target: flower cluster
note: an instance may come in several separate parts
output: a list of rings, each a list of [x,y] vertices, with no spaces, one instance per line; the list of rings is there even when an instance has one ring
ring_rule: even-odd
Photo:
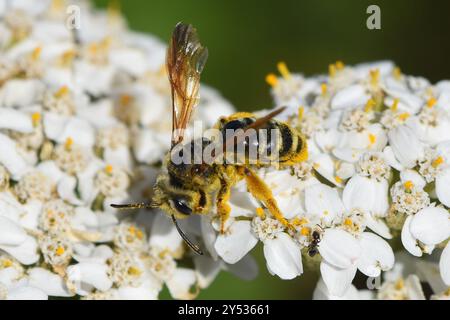
[[[279,76],[270,73],[266,79],[271,86],[276,105],[284,105],[288,108],[278,118],[301,130],[308,140],[309,161],[284,170],[260,169],[259,174],[271,188],[284,216],[296,229],[284,228],[265,211],[262,215],[258,204],[242,195],[245,188],[235,190],[240,195],[230,198],[233,204],[232,221],[227,234],[218,236],[214,248],[224,260],[231,263],[236,262],[259,241],[264,242],[264,252],[269,272],[283,279],[290,279],[303,274],[302,260],[305,265],[320,268],[321,278],[315,298],[355,297],[356,288],[351,285],[357,271],[368,277],[377,278],[384,271],[391,270],[395,264],[394,253],[388,241],[398,235],[405,250],[415,257],[428,256],[427,260],[438,260],[432,273],[440,275],[437,280],[442,284],[436,294],[448,295],[450,264],[450,212],[450,80],[432,84],[424,78],[405,75],[392,63],[388,61],[348,66],[339,61],[329,66],[329,75],[306,78],[300,74],[291,74],[284,63],[278,63]],[[420,296],[405,294],[403,283],[416,286],[415,278],[401,278],[401,285],[388,277],[377,298],[416,298]],[[313,232],[321,234],[320,242],[314,241]],[[425,260],[407,262],[414,265]],[[319,255],[312,254],[311,249],[318,251]]]
[[[174,298],[194,298],[201,288],[206,288],[222,268],[251,278],[256,272],[252,261],[234,268],[208,257],[195,257],[185,246],[172,224],[161,212],[124,213],[111,208],[109,204],[136,201],[148,201],[160,162],[170,145],[171,117],[170,89],[164,67],[166,46],[154,37],[130,31],[116,8],[112,7],[107,12],[94,10],[86,1],[10,1],[0,7],[0,293],[0,299],[45,299],[49,297],[73,297],[87,299],[155,299],[165,284]],[[233,107],[212,89],[202,86],[200,108],[194,117],[210,125],[221,115],[233,113]],[[67,24],[69,4],[79,7],[82,20],[78,30]]]

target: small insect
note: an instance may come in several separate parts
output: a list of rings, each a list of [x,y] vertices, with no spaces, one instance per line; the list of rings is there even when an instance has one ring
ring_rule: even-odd
[[[118,209],[149,208],[160,208],[171,217],[180,235],[196,253],[203,254],[200,248],[189,239],[179,227],[176,219],[182,219],[194,214],[206,215],[211,213],[215,206],[220,222],[221,232],[224,232],[225,223],[229,217],[231,209],[228,203],[232,186],[242,179],[246,181],[248,191],[267,208],[269,212],[285,226],[290,227],[289,222],[284,218],[270,189],[256,174],[246,157],[243,162],[229,164],[224,161],[204,162],[197,163],[193,161],[189,162],[175,163],[172,156],[176,153],[181,156],[187,151],[194,151],[198,146],[202,150],[216,143],[205,138],[195,139],[183,145],[184,134],[193,110],[199,98],[198,94],[201,74],[208,55],[207,49],[200,44],[196,30],[190,25],[178,23],[173,32],[166,56],[166,65],[172,93],[172,139],[171,148],[164,161],[164,171],[158,176],[150,203],[111,205]],[[214,156],[217,160],[221,154],[226,155],[238,145],[250,143],[245,133],[252,129],[275,129],[278,134],[279,143],[275,145],[269,143],[262,145],[269,154],[278,154],[277,167],[289,166],[307,159],[307,151],[306,140],[302,134],[285,123],[273,118],[285,109],[280,108],[262,117],[257,117],[253,114],[240,112],[220,119],[214,127],[225,137],[225,143]],[[231,142],[227,134],[227,129],[242,129],[240,135],[232,136]],[[257,139],[250,142],[259,145],[260,141]],[[256,161],[255,167],[265,166]],[[230,145],[234,148],[229,149],[224,146]]]
[[[321,231],[318,230],[314,230],[311,236],[312,238],[311,242],[308,247],[308,254],[310,257],[314,257],[318,252],[318,248],[319,244],[321,241],[321,232],[323,229],[319,226],[317,227],[319,227]]]

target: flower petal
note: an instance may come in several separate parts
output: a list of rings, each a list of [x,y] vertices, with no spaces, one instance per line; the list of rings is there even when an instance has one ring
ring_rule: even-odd
[[[91,286],[101,291],[105,291],[111,288],[112,282],[107,275],[108,269],[107,265],[102,263],[82,262],[69,266],[67,269],[67,274],[70,281],[74,282],[77,287],[77,293],[83,295],[87,293],[83,288],[83,285]]]
[[[17,150],[15,141],[10,138],[4,134],[0,133],[0,164],[3,164],[10,173],[13,179],[17,180],[25,173],[27,169],[27,165],[23,157],[19,154]]]
[[[266,240],[264,243],[264,254],[266,261],[267,267],[270,273],[278,275],[281,279],[288,280],[292,279],[302,274],[303,270],[301,252],[299,247],[290,236],[284,233],[280,233],[275,239]]]
[[[251,281],[249,280],[254,280],[258,274],[258,265],[254,258],[249,254],[245,256],[235,264],[227,264],[225,265],[225,269],[236,276],[244,280]]]
[[[17,246],[2,245],[0,248],[8,253],[15,258],[24,265],[28,265],[36,263],[39,259],[39,255],[37,252],[37,242],[33,236],[27,236],[24,242]]]
[[[403,225],[401,233],[401,240],[403,245],[408,252],[415,256],[420,257],[421,257],[423,253],[419,246],[418,245],[416,238],[413,237],[410,230],[410,225],[413,218],[413,216],[408,216]]]
[[[62,277],[47,270],[42,268],[34,268],[29,271],[29,285],[38,288],[43,291],[48,295],[51,296],[70,297],[75,295],[69,291],[62,278]]]
[[[396,157],[401,164],[407,168],[411,168],[415,166],[417,161],[423,154],[423,146],[419,140],[415,132],[411,129],[405,125],[401,125],[389,131],[388,136],[390,145]]]
[[[362,249],[362,253],[358,261],[358,268],[361,272],[370,277],[378,277],[382,271],[388,270],[392,268],[395,260],[393,251],[389,244],[385,240],[378,236],[372,233],[364,232],[361,236],[360,242]]]
[[[183,268],[177,268],[174,273],[171,279],[169,279],[166,283],[170,293],[173,298],[178,299],[188,300],[195,298],[196,294],[191,292],[191,287],[195,284],[197,279],[195,271],[191,269]]]
[[[323,238],[319,246],[319,252],[323,259],[328,263],[338,268],[346,269],[354,266],[361,254],[361,247],[357,239],[349,233],[340,229],[326,229],[324,233]]]
[[[450,235],[450,214],[446,209],[439,207],[427,207],[415,214],[411,222],[410,229],[412,236],[427,245],[435,245],[447,239]]]
[[[320,270],[322,278],[327,287],[330,294],[338,297],[343,296],[350,287],[357,270],[356,266],[351,266],[347,268],[343,269],[337,268],[323,260],[320,265]]]
[[[232,223],[226,232],[226,234],[219,234],[215,243],[215,249],[220,257],[226,262],[230,264],[233,264],[237,262],[242,258],[257,244],[258,240],[253,234],[251,230],[251,226],[249,221],[236,221]]]
[[[314,217],[318,217],[325,220],[326,224],[330,222],[337,216],[343,213],[345,209],[339,196],[337,190],[326,185],[321,183],[310,186],[305,189],[305,204],[306,210],[309,216]]]
[[[0,245],[11,245],[13,246],[22,244],[26,239],[27,235],[21,226],[17,224],[13,221],[6,217],[0,216]]]
[[[21,286],[16,288],[12,289],[8,292],[7,300],[47,300],[48,298],[47,294],[46,294],[41,290],[37,288],[29,286]]]
[[[441,276],[444,282],[447,286],[450,286],[450,245],[448,244],[447,244],[442,253],[440,259],[439,265]]]
[[[446,169],[440,174],[436,177],[435,185],[436,187],[436,194],[440,202],[444,204],[445,206],[450,207],[450,169]]]

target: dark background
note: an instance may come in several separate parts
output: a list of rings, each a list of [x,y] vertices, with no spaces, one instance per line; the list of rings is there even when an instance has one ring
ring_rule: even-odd
[[[202,80],[216,88],[240,110],[252,110],[272,106],[268,85],[263,81],[267,73],[276,71],[276,63],[281,60],[286,62],[291,71],[310,75],[327,72],[329,64],[339,60],[349,64],[381,59],[390,59],[397,63],[404,73],[423,76],[434,82],[450,77],[449,51],[450,47],[450,1],[401,0],[379,1],[351,0],[310,0],[300,1],[288,0],[266,1],[244,0],[129,0],[121,2],[122,11],[127,18],[131,28],[154,34],[165,40],[169,39],[173,27],[179,21],[191,23],[198,29],[202,42],[208,47],[210,55]],[[200,294],[200,298],[298,299],[310,297],[318,276],[310,272],[293,281],[283,281],[268,275],[259,247],[256,255],[260,262],[261,271],[257,281],[247,282],[241,281],[230,275],[223,273],[211,287]],[[371,3],[381,7],[381,30],[367,30],[366,25],[366,9]],[[109,1],[97,0],[98,5],[104,7]]]

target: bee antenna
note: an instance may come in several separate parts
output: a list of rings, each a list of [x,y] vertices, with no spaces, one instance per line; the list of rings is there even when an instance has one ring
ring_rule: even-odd
[[[174,215],[171,215],[172,219],[173,222],[178,232],[182,238],[191,249],[195,252],[200,255],[203,255],[203,252],[198,245],[194,244],[181,229],[179,226],[177,221]]]
[[[159,206],[158,204],[151,202],[153,203],[140,203],[122,204],[111,204],[110,206],[117,209],[123,209],[121,210],[128,209],[139,209],[144,208],[146,209],[155,208]]]

